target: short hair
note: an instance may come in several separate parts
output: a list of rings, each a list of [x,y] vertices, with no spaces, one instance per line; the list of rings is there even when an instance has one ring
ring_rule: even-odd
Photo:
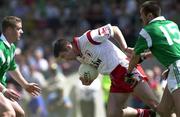
[[[140,8],[142,9],[144,14],[147,15],[148,13],[152,13],[155,17],[157,17],[161,15],[161,9],[159,5],[156,1],[147,1],[143,3]]]
[[[54,57],[56,57],[56,59],[59,55],[59,53],[66,50],[66,44],[69,42],[67,40],[60,38],[62,39],[58,39],[53,42],[53,49]]]
[[[2,22],[2,26],[1,29],[2,27],[2,32],[6,32],[4,31],[9,27],[15,28],[17,23],[22,22],[21,18],[14,16],[7,16],[3,18]]]

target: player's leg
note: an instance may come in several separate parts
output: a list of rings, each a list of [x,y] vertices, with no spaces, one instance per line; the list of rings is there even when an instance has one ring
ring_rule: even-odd
[[[15,101],[11,101],[9,100],[12,106],[15,111],[17,117],[25,117],[25,112],[24,111],[19,104]]]
[[[130,94],[131,93],[110,93],[109,99],[108,101],[107,116],[108,117],[155,117],[155,115],[154,114],[156,113],[153,113],[148,109],[137,109],[129,107],[126,107],[126,102]]]
[[[129,93],[110,93],[108,101],[107,110],[107,117],[123,117],[123,109],[125,106],[125,104],[129,96]]]
[[[111,73],[110,78],[111,76],[111,84],[109,97],[107,107],[107,117],[122,117],[124,113],[123,108],[125,108],[125,104],[129,96],[129,95],[132,91],[127,84],[127,83],[124,82],[124,77],[127,72],[127,69],[126,68],[121,66],[122,65],[118,65]]]
[[[147,82],[143,80],[141,81],[139,81],[139,82],[134,89],[133,94],[140,98],[142,101],[153,109],[157,109],[156,108],[159,103],[158,99],[157,98],[150,87],[149,86]]]
[[[149,117],[149,112],[146,110],[141,109],[125,108],[125,104],[128,98],[130,93],[132,93],[135,86],[134,84],[132,87],[132,85],[125,82],[125,77],[124,77],[127,72],[127,69],[121,66],[117,66],[113,71],[110,76],[111,76],[111,84],[109,100],[108,105],[108,117],[137,117],[139,114],[142,117]],[[142,113],[141,115],[138,113]]]
[[[142,80],[143,81],[139,81],[139,82],[134,89],[133,94],[141,99],[142,101],[153,109],[155,110],[159,103],[157,98],[151,89],[146,81]],[[146,116],[150,116],[155,117],[155,113],[156,115],[155,111],[148,109],[137,109],[139,117],[140,115],[141,117],[141,113],[143,116],[145,112],[146,114]]]
[[[172,113],[174,105],[174,103],[172,97],[172,96],[169,91],[167,87],[166,85],[166,87],[163,94],[161,101],[157,108],[158,113],[159,111],[160,116],[165,117],[170,117]]]
[[[170,71],[168,75],[167,84],[168,82],[168,88],[173,98],[174,103],[175,107],[175,112],[177,117],[180,117],[180,60],[177,61],[173,64],[170,66]]]
[[[177,117],[180,117],[180,88],[176,89],[172,94],[172,95],[174,102],[175,108],[175,112]]]
[[[164,92],[165,93],[167,94],[163,94],[166,96],[163,97],[166,102],[171,102],[171,105],[169,104],[167,105],[171,106],[171,108],[173,108],[174,105],[175,112],[177,117],[179,117],[180,115],[180,84],[179,86],[180,82],[180,60],[177,61],[169,66],[169,71],[167,79],[167,86]],[[162,111],[164,116],[166,116],[167,110],[170,114],[172,111],[172,109],[170,109],[169,110],[170,106],[169,108],[167,109]],[[162,101],[161,103],[163,103]],[[160,109],[161,111],[161,108]]]
[[[16,117],[15,111],[14,110],[11,104],[10,104],[8,99],[1,93],[0,94],[0,117]]]
[[[147,82],[148,79],[147,78],[144,72],[144,71],[140,65],[139,66],[138,64],[136,69],[134,69],[133,74],[134,74],[133,78],[134,78],[138,81],[137,85],[135,85],[133,92],[134,95],[138,97],[145,103],[151,107],[151,108],[156,109],[157,105],[159,104],[158,100],[153,92],[149,86]],[[155,112],[149,109],[137,109],[138,115],[139,116],[148,117],[150,116],[154,117],[155,116]]]

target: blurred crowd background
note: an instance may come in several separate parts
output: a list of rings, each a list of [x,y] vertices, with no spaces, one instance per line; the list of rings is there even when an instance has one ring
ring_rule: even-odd
[[[31,97],[19,87],[19,85],[9,77],[8,78],[9,85],[8,86],[18,91],[22,96],[20,102],[25,110],[28,117],[106,117],[106,105],[110,81],[108,76],[99,76],[91,86],[82,86],[81,82],[78,79],[78,75],[77,71],[80,63],[76,61],[64,62],[56,62],[53,56],[52,43],[56,38],[64,37],[71,41],[74,36],[79,36],[87,30],[96,28],[109,23],[113,25],[117,25],[122,31],[129,46],[133,47],[137,38],[137,36],[142,26],[139,15],[139,6],[144,0],[0,0],[0,19],[8,15],[14,15],[23,19],[23,29],[24,33],[21,40],[17,43],[16,60],[23,74],[28,81],[38,83],[42,88],[42,95],[35,97]],[[161,74],[164,69],[156,60],[151,59],[142,63],[149,78],[149,83],[160,100],[165,82],[161,80]],[[162,8],[162,13],[166,18],[176,22],[180,27],[180,2],[177,0],[157,0],[160,4]],[[128,100],[128,105],[135,107],[149,108],[145,104],[140,101],[137,97],[133,97]]]

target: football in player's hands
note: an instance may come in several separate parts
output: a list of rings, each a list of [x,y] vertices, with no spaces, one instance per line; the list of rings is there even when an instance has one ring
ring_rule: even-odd
[[[80,66],[78,71],[81,78],[86,78],[84,79],[92,80],[96,79],[98,75],[98,71],[97,68],[94,67],[94,66],[87,64],[82,63]]]

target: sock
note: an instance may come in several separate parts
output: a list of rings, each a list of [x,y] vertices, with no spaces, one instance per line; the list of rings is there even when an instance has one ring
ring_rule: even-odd
[[[136,109],[138,113],[137,116],[138,117],[151,117],[149,110],[150,109]]]

